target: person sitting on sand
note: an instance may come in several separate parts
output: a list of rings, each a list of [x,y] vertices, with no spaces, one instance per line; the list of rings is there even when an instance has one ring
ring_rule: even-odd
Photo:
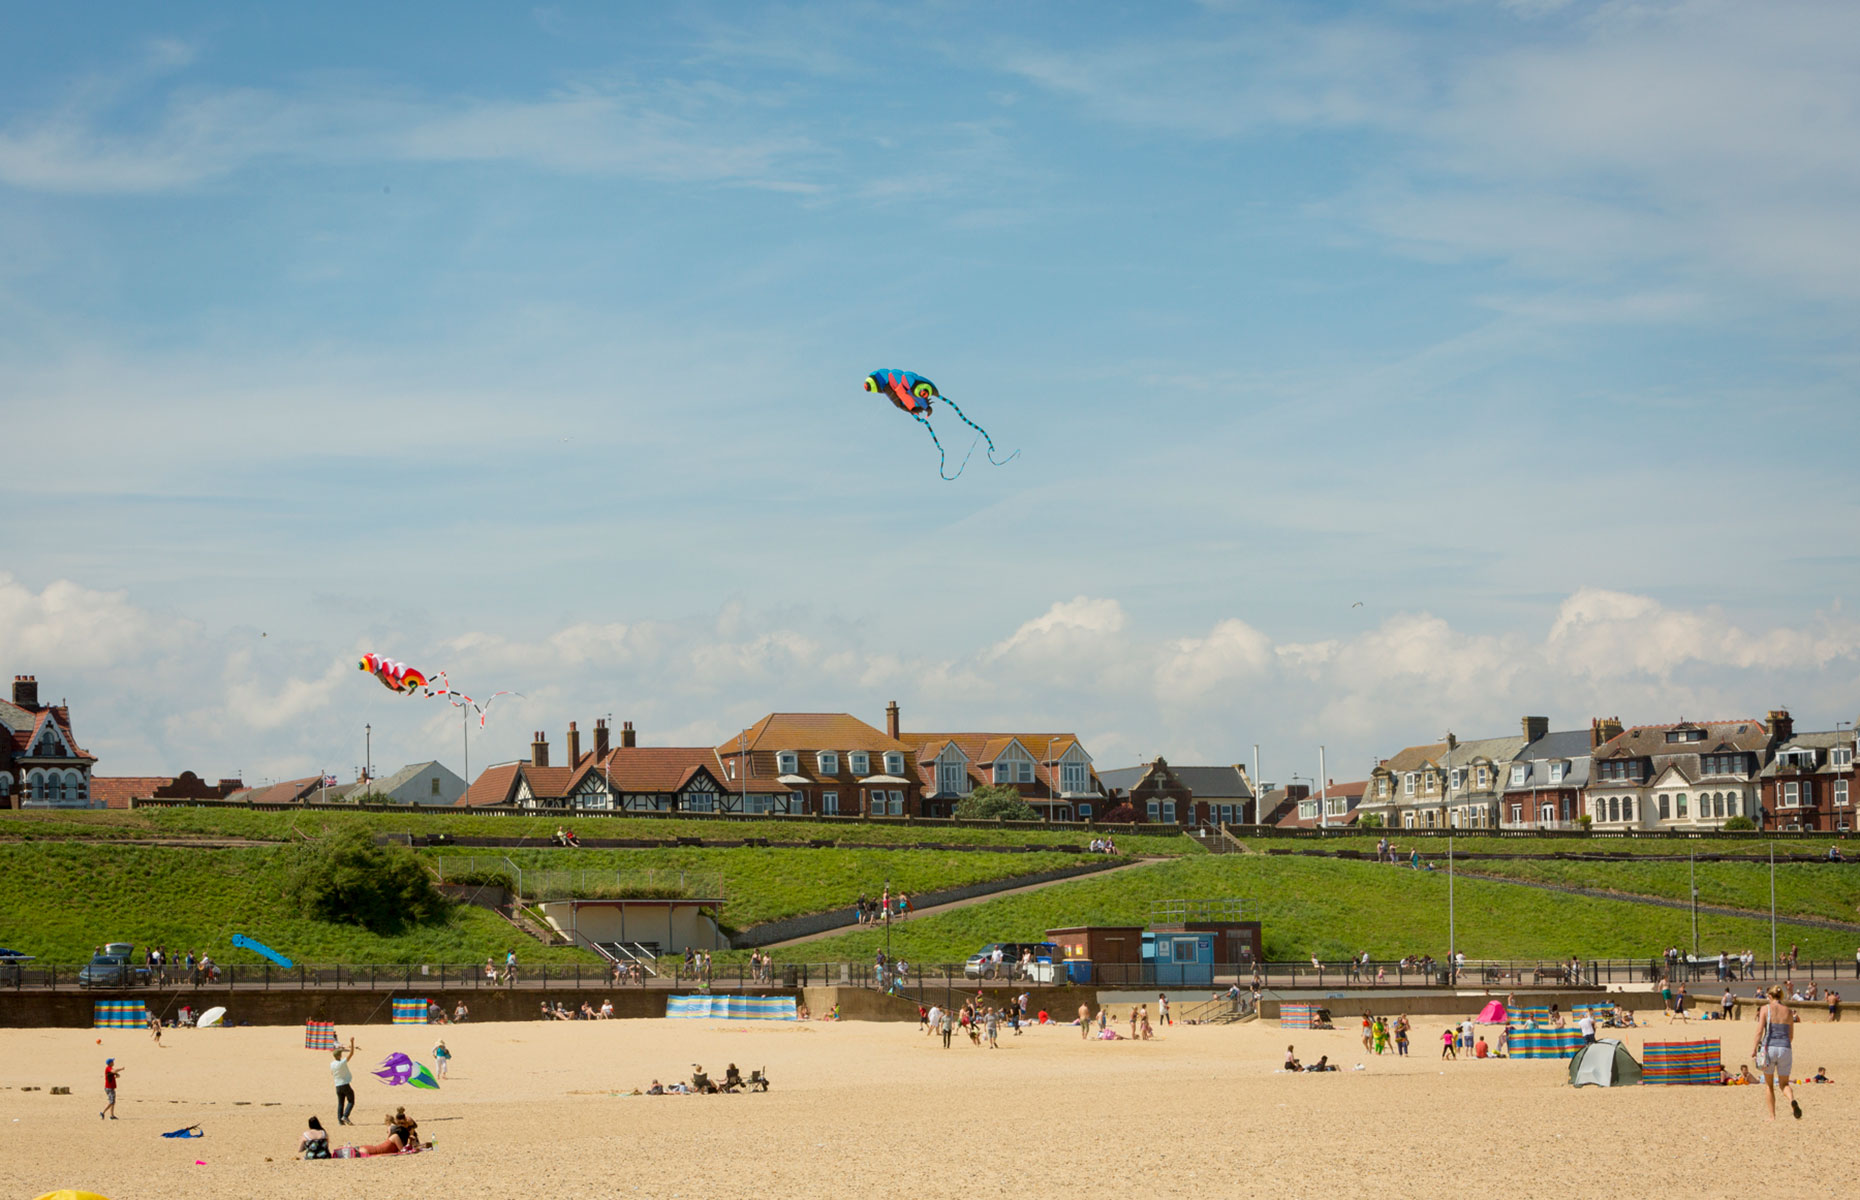
[[[469,1012],[467,1005],[461,1000],[455,1007],[452,1016],[452,1022],[456,1024],[466,1020]]]
[[[327,1133],[317,1117],[313,1115],[308,1119],[307,1128],[300,1139],[300,1157],[306,1160],[314,1160],[327,1159],[331,1157]]]
[[[1295,1054],[1294,1045],[1288,1045],[1283,1067],[1284,1070],[1290,1072],[1299,1072],[1303,1069]]]
[[[721,1092],[727,1094],[736,1092],[744,1086],[744,1080],[737,1066],[733,1062],[727,1065],[725,1077],[720,1087]]]
[[[614,1015],[614,1010],[610,999],[604,999],[603,1004],[598,1013],[599,1019],[612,1019]]]
[[[810,1013],[808,1007],[804,1001],[797,1003],[796,1015],[798,1020],[803,1021],[807,1021],[811,1019]]]
[[[384,1141],[374,1145],[357,1147],[357,1154],[362,1157],[399,1154],[405,1147],[403,1131],[395,1124],[394,1114],[387,1114],[384,1119],[387,1135]]]
[[[404,1146],[416,1149],[422,1145],[417,1132],[417,1122],[408,1117],[404,1107],[398,1107],[392,1121],[394,1126],[399,1132]]]
[[[1305,1069],[1309,1073],[1335,1072],[1339,1069],[1336,1066],[1328,1063],[1328,1055],[1322,1055],[1317,1063]]]
[[[1484,1059],[1490,1056],[1490,1048],[1482,1033],[1477,1039],[1474,1049],[1474,1057],[1477,1059]]]
[[[658,1079],[654,1079],[646,1092],[647,1095],[665,1095],[665,1089]]]
[[[1815,1075],[1808,1080],[1808,1082],[1820,1084],[1832,1082],[1831,1078],[1827,1075],[1825,1067],[1818,1067]]]

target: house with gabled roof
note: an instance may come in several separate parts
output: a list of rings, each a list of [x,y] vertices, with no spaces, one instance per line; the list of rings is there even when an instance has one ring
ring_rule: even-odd
[[[1568,830],[1577,828],[1583,809],[1582,794],[1590,782],[1591,750],[1622,730],[1618,718],[1594,719],[1589,730],[1549,731],[1542,718],[1526,718],[1526,733],[1531,739],[1514,755],[1505,771],[1500,801],[1502,829]]]
[[[748,794],[725,787],[715,751],[710,747],[639,747],[633,722],[623,722],[619,744],[609,749],[606,722],[597,720],[595,753],[582,763],[568,789],[572,808],[587,811],[736,813],[786,811],[787,788],[772,781],[761,781],[756,792]],[[773,797],[779,794],[784,804],[778,808]]]
[[[1110,805],[1128,801],[1140,818],[1156,823],[1196,826],[1247,824],[1254,822],[1255,796],[1244,766],[1194,766],[1170,764],[1161,756],[1148,763],[1097,773]]]
[[[1327,780],[1322,787],[1314,790],[1305,784],[1295,785],[1295,790],[1287,792],[1276,820],[1270,822],[1280,828],[1298,829],[1311,828],[1342,828],[1356,825],[1359,821],[1361,804],[1368,787],[1367,781],[1343,781]]]
[[[895,735],[895,702],[891,707],[893,732],[884,732],[846,713],[772,713],[712,749],[726,790],[775,807],[763,810],[832,815],[898,816],[923,815],[915,748]]]
[[[240,789],[232,793],[227,799],[254,805],[281,805],[326,799],[336,790],[326,776],[317,775]]]
[[[1759,826],[1765,830],[1849,832],[1856,828],[1853,798],[1860,780],[1856,773],[1856,732],[1854,728],[1797,733],[1790,724],[1772,729],[1776,737],[1772,758],[1759,772]]]
[[[344,793],[347,798],[360,801],[414,805],[454,806],[467,790],[466,782],[435,759],[419,763],[409,764],[389,775],[351,785]]]
[[[1486,738],[1460,742],[1450,733],[1448,751],[1443,761],[1446,772],[1446,790],[1443,800],[1446,827],[1458,829],[1496,829],[1501,822],[1500,791],[1514,757],[1539,729],[1547,730],[1547,719],[1527,716],[1523,721],[1524,735]]]
[[[75,742],[68,707],[40,705],[36,677],[18,674],[13,683],[11,703],[0,699],[0,808],[87,808],[100,806],[91,793],[91,771],[97,760]]]
[[[979,785],[1012,786],[1043,819],[1058,821],[1087,820],[1106,803],[1106,792],[1080,739],[1073,733],[1024,733],[1002,732],[930,733],[896,733],[900,741],[914,747],[915,771],[924,795],[925,816],[951,816],[956,804]],[[900,719],[895,701],[887,709],[888,725],[895,729]]]
[[[1367,793],[1359,809],[1359,820],[1374,815],[1385,828],[1445,828],[1446,762],[1448,753],[1458,742],[1450,737],[1450,741],[1406,747],[1390,758],[1379,761],[1370,774]]]
[[[1771,711],[1769,724],[1750,718],[1629,727],[1592,750],[1591,780],[1583,799],[1595,829],[1717,829],[1732,817],[1760,818],[1758,776],[1768,761],[1774,733],[1786,741],[1792,725],[1786,710]]]

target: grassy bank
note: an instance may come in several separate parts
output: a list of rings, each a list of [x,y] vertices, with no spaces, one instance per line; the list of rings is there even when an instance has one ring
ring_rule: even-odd
[[[1468,864],[1468,869],[1490,875],[1685,901],[1689,894],[1689,864],[1684,859],[1669,863],[1582,863],[1530,861],[1480,861]],[[1849,864],[1802,864],[1778,864],[1775,871],[1777,913],[1851,922],[1860,920],[1860,866]],[[1770,905],[1770,870],[1765,863],[1707,863],[1696,864],[1696,877],[1700,903],[1767,912]]]
[[[1040,938],[1050,928],[1090,923],[1136,925],[1147,923],[1153,901],[1188,898],[1243,898],[1251,917],[1262,920],[1266,954],[1274,960],[1336,959],[1366,951],[1378,959],[1425,953],[1445,957],[1448,939],[1448,885],[1444,873],[1420,873],[1340,860],[1227,856],[1176,861],[1121,873],[1114,878],[1071,882],[907,923],[892,930],[893,951],[917,963],[959,962],[988,941]],[[1689,913],[1619,901],[1572,897],[1488,881],[1461,879],[1454,886],[1458,948],[1473,958],[1646,957],[1669,944],[1690,945]],[[883,931],[854,932],[793,949],[785,957],[824,961],[868,958],[885,943]],[[1766,921],[1700,917],[1701,946],[1769,947]],[[1855,946],[1849,934],[1785,927],[1784,944],[1799,942],[1805,957],[1851,961]]]
[[[315,811],[277,812],[193,807],[81,812],[0,810],[0,838],[27,840],[65,840],[93,838],[229,838],[282,842],[354,825],[376,832],[533,839],[544,847],[555,830],[566,823],[587,838],[671,839],[680,837],[725,840],[762,837],[778,841],[823,840],[864,845],[902,845],[930,843],[972,846],[1083,846],[1091,836],[1079,830],[966,828],[929,824],[838,822],[780,818],[735,821],[595,815],[508,816],[450,810],[383,813]],[[1177,856],[1203,853],[1197,840],[1175,833],[1117,835],[1120,852],[1150,856]]]

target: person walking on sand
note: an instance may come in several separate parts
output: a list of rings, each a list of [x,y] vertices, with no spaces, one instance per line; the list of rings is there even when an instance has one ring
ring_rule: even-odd
[[[1163,1025],[1172,1025],[1173,1023],[1170,1013],[1169,1001],[1165,993],[1159,992],[1158,1002],[1159,1014],[1157,1023]]]
[[[433,1048],[433,1052],[436,1061],[435,1070],[436,1077],[442,1079],[447,1078],[451,1053],[442,1038],[436,1042]]]
[[[116,1059],[106,1058],[104,1073],[104,1091],[106,1099],[106,1108],[99,1113],[100,1118],[117,1119],[115,1111],[119,1071],[115,1066]]]
[[[1452,1027],[1448,1027],[1441,1036],[1442,1044],[1441,1058],[1457,1058],[1457,1053],[1455,1047],[1455,1031]]]
[[[355,1039],[352,1037],[346,1050],[340,1047],[334,1050],[330,1070],[335,1086],[337,1105],[337,1123],[343,1125],[354,1124],[350,1118],[355,1102],[355,1095],[352,1085],[352,1073],[349,1061],[356,1051]]]
[[[1091,1030],[1091,1019],[1089,1005],[1082,1003],[1078,1010],[1078,1023],[1081,1028],[1081,1039],[1089,1039]]]
[[[153,1040],[159,1049],[162,1045],[162,1025],[160,1017],[150,1011],[148,1015],[148,1026]]]
[[[1784,1095],[1789,1101],[1793,1116],[1800,1120],[1802,1111],[1793,1091],[1791,1076],[1793,1043],[1792,1034],[1797,1015],[1783,1000],[1783,988],[1772,984],[1767,993],[1769,1000],[1759,1012],[1757,1035],[1751,1052],[1765,1081],[1769,1118],[1775,1120],[1775,1095],[1779,1080]]]

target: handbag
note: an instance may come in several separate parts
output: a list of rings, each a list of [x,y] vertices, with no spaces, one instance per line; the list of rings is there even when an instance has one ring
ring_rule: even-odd
[[[1754,1065],[1760,1070],[1767,1067],[1769,1063],[1768,1047],[1765,1045],[1760,1045],[1753,1056]]]

